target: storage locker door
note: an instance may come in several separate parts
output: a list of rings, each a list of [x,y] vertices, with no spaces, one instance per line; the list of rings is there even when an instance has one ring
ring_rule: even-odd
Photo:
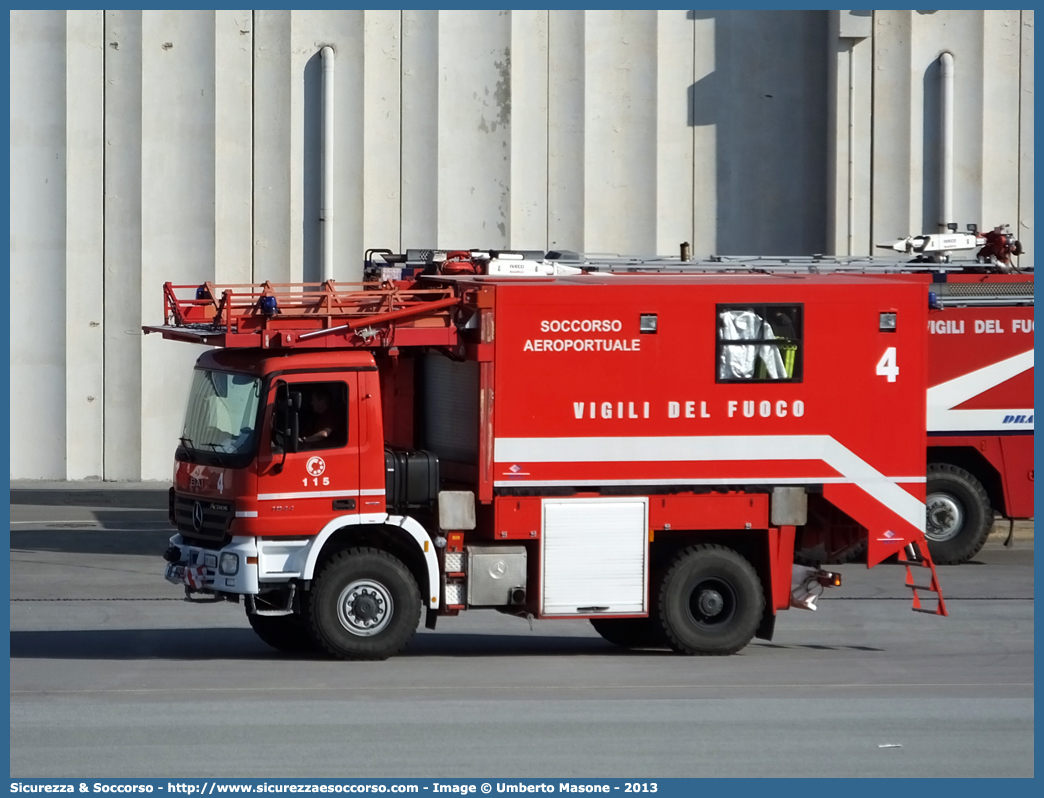
[[[545,500],[543,504],[541,610],[543,615],[647,614],[647,498],[623,497],[561,500]]]

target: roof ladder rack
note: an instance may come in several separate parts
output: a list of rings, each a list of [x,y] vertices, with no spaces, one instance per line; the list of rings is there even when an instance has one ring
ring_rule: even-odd
[[[455,308],[460,304],[453,286],[415,288],[386,283],[358,283],[340,284],[330,280],[320,283],[273,283],[218,285],[207,282],[199,286],[164,284],[165,324],[143,327],[144,332],[158,332],[166,338],[229,348],[367,348],[399,346],[456,346]]]

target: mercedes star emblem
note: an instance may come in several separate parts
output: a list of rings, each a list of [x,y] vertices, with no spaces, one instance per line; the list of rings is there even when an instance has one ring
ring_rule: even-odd
[[[196,501],[193,507],[192,517],[193,527],[197,532],[201,530],[203,523],[203,508],[200,502]]]

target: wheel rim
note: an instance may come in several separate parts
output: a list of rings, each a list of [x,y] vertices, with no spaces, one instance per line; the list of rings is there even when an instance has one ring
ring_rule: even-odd
[[[927,517],[926,536],[930,541],[943,542],[953,539],[960,531],[964,523],[964,510],[962,504],[951,495],[946,493],[932,493],[927,496],[926,503]]]
[[[391,594],[385,586],[372,580],[356,580],[343,589],[337,601],[338,618],[343,627],[352,634],[363,637],[375,636],[388,626],[393,616],[394,606]]]
[[[720,627],[728,623],[736,613],[737,603],[736,591],[727,581],[717,578],[708,578],[697,583],[689,595],[688,611],[693,623],[703,628],[713,628]]]

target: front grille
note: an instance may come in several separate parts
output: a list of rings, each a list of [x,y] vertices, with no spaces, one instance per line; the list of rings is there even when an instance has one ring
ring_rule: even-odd
[[[231,541],[229,529],[234,513],[234,506],[232,502],[213,501],[208,499],[175,494],[174,510],[176,526],[183,539],[188,543],[206,548],[219,549]],[[197,530],[194,520],[195,507],[198,502],[202,516],[202,522]]]

